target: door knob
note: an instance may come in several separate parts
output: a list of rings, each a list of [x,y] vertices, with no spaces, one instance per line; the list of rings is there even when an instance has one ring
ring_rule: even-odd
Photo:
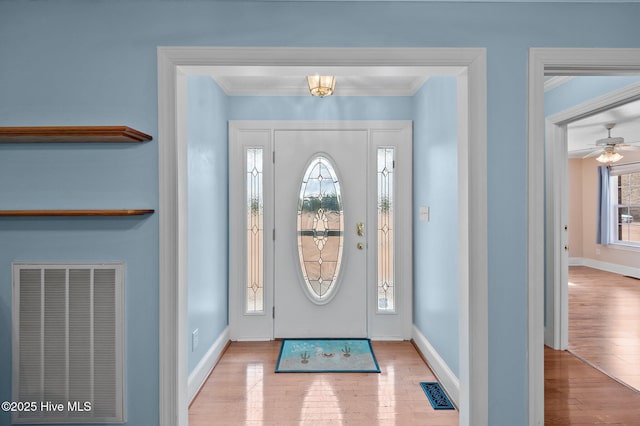
[[[364,236],[364,225],[362,222],[358,222],[356,226],[356,231],[358,236]]]

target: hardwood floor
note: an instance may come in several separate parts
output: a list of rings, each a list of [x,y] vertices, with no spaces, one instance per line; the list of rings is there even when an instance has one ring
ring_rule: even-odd
[[[640,391],[640,280],[582,266],[571,266],[569,270],[569,350],[608,374]]]
[[[545,347],[545,425],[591,425],[598,424],[636,426],[640,424],[640,394],[610,378],[566,351],[558,351]]]
[[[220,425],[404,425],[444,426],[458,425],[458,410],[433,410],[419,383],[423,381],[435,381],[435,377],[410,342],[372,342],[382,373],[273,373],[280,346],[279,342],[232,342],[189,409],[189,426]]]
[[[433,411],[419,384],[436,379],[410,342],[372,342],[382,373],[326,373],[273,373],[281,342],[232,342],[189,409],[190,426],[222,425],[458,425],[458,411]],[[638,386],[640,377],[640,281],[583,267],[571,267],[569,288],[570,312],[569,344],[572,351],[631,385]],[[568,352],[545,348],[545,425],[591,425],[598,424],[640,426],[640,393],[616,381]]]
[[[589,425],[598,424],[640,426],[640,393],[608,376],[600,370],[604,370],[629,384],[637,384],[640,367],[640,284],[637,280],[585,267],[570,267],[569,274],[569,351],[556,351],[545,347],[545,425]],[[598,369],[589,364],[597,365]]]

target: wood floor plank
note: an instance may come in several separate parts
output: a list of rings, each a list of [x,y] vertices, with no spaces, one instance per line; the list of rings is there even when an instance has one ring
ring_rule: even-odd
[[[571,267],[569,281],[569,347],[571,352],[545,348],[545,425],[593,425],[597,424],[635,426],[640,425],[640,393],[617,381],[592,366],[596,365],[601,369],[609,368],[608,374],[617,374],[630,385],[640,373],[636,348],[640,340],[640,334],[637,327],[640,323],[640,283],[636,280],[584,267]],[[588,363],[580,358],[588,359]]]
[[[569,350],[601,370],[632,387],[640,390],[640,306],[640,280],[583,266],[570,266],[569,271]]]
[[[433,410],[419,383],[423,381],[436,381],[435,377],[410,342],[371,342],[383,373],[273,373],[279,352],[280,341],[270,342],[232,342],[189,409],[189,422],[190,426],[219,425],[384,425],[399,425],[452,426],[458,424],[458,410]]]
[[[273,373],[281,342],[232,342],[189,409],[190,426],[227,425],[283,426],[294,425],[399,425],[449,426],[458,424],[458,411],[434,411],[419,385],[420,381],[431,381],[436,379],[409,342],[372,342],[382,373]],[[602,284],[610,278],[594,270],[572,269],[570,292],[570,348],[575,351],[613,369],[631,385],[640,383],[640,357],[636,351],[640,343],[640,282],[627,278],[613,285]],[[640,426],[640,394],[621,384],[567,352],[545,348],[545,425],[595,425]]]

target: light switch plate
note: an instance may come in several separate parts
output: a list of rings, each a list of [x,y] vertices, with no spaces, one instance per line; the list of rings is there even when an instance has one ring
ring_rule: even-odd
[[[419,210],[419,217],[420,221],[428,221],[430,220],[430,216],[429,207],[425,206],[421,206]]]

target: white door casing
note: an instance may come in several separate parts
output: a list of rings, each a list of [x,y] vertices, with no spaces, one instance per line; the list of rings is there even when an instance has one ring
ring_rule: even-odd
[[[274,140],[275,164],[274,170],[275,204],[274,278],[275,302],[274,337],[367,337],[367,284],[371,278],[367,276],[367,237],[357,235],[357,223],[363,223],[367,234],[370,226],[366,221],[369,204],[367,198],[368,131],[364,130],[275,130]],[[307,168],[316,164],[315,159],[319,156],[324,157],[334,169],[342,203],[342,248],[339,244],[340,236],[330,234],[321,249],[305,246],[305,252],[312,252],[315,262],[307,262],[308,267],[316,272],[325,271],[325,281],[333,268],[337,268],[337,273],[331,282],[331,292],[324,304],[309,295],[303,275],[298,250],[297,213],[302,180]],[[338,220],[332,216],[328,226],[333,230],[338,226]],[[339,262],[330,262],[337,253]],[[317,239],[316,245],[323,244],[323,239]],[[326,175],[321,185],[327,183]],[[327,185],[330,189],[337,184]]]
[[[487,143],[487,53],[485,48],[342,48],[196,47],[158,47],[159,175],[159,321],[159,376],[159,419],[162,426],[187,425],[187,349],[188,345],[187,318],[187,266],[186,202],[187,185],[186,78],[190,75],[200,75],[209,66],[232,65],[243,71],[254,66],[270,66],[303,65],[384,67],[389,66],[448,68],[445,73],[458,76],[459,108],[458,148],[460,235],[459,289],[460,393],[459,404],[461,425],[488,425],[488,362],[487,169],[486,165]],[[535,61],[531,68],[534,117],[543,117],[541,105],[543,61]],[[542,403],[535,392],[536,403],[530,401],[531,412],[539,419],[542,415]],[[533,243],[529,263],[533,268],[541,264]],[[534,184],[529,198],[540,202],[541,196]],[[529,380],[530,389],[541,389],[541,381]],[[530,227],[530,236],[541,230],[535,225]],[[532,168],[530,178],[538,176],[540,171]],[[541,358],[537,355],[530,365],[536,365]],[[536,269],[529,276],[538,277]],[[532,367],[530,377],[537,375]]]
[[[530,48],[529,53],[528,94],[528,148],[527,152],[528,180],[527,184],[528,204],[528,277],[528,363],[529,425],[542,425],[544,417],[544,307],[545,235],[544,221],[545,217],[544,204],[545,171],[544,154],[545,145],[544,80],[546,75],[627,75],[640,72],[640,49],[628,48],[613,49],[605,48]]]
[[[230,331],[232,340],[267,340],[276,337],[367,337],[390,340],[410,339],[412,330],[412,246],[411,229],[412,123],[408,121],[339,121],[323,122],[273,121],[231,121],[229,125],[230,183]],[[343,270],[339,279],[336,299],[323,306],[315,306],[302,292],[302,277],[295,233],[295,217],[302,176],[311,157],[314,153],[325,153],[336,162],[337,172],[344,184],[345,232]],[[243,235],[245,228],[245,155],[247,148],[262,147],[268,154],[264,163],[265,293],[264,312],[248,313],[244,310],[246,252]],[[396,311],[391,313],[378,312],[376,290],[376,222],[377,218],[376,175],[377,150],[381,147],[393,147],[397,166],[395,170],[396,238]],[[328,327],[311,329],[303,325],[313,320],[313,315],[329,318]],[[361,238],[356,235],[357,222],[364,223],[365,236]],[[304,152],[297,145],[302,135],[309,139]],[[280,286],[281,273],[289,283]],[[352,145],[353,151],[344,151],[344,144]],[[274,299],[276,303],[275,325],[273,315]],[[365,168],[364,173],[357,173],[358,168]],[[362,251],[357,248],[358,242],[363,244]],[[313,141],[318,137],[325,142]]]

